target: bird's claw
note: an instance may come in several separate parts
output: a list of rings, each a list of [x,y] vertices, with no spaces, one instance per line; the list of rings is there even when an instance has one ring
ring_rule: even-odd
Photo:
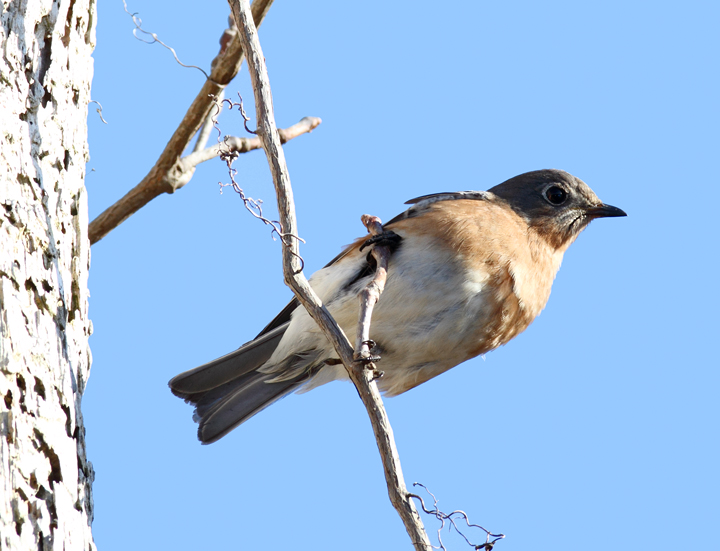
[[[381,360],[381,357],[377,355],[359,355],[354,358],[355,361],[364,364],[362,365],[367,365]]]
[[[377,345],[375,341],[371,339],[369,339],[361,342],[361,346],[359,350],[356,354],[354,358],[355,361],[366,365],[379,361],[382,358],[379,356],[370,354],[370,351],[376,347]]]
[[[371,376],[370,382],[376,381],[377,380],[384,376],[384,371],[379,370],[373,366],[371,370],[372,371]]]

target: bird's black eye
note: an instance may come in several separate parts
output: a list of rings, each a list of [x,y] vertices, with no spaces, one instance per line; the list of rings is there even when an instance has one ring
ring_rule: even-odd
[[[550,186],[545,192],[545,196],[549,202],[555,205],[560,205],[566,201],[567,197],[567,192],[563,189],[558,186]]]

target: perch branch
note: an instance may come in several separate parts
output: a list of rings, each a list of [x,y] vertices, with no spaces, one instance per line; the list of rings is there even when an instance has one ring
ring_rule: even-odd
[[[173,183],[178,181],[174,176],[178,169],[182,171],[181,156],[214,107],[214,98],[219,96],[227,85],[238,74],[243,58],[243,51],[235,29],[231,28],[225,31],[221,40],[221,50],[212,63],[210,76],[205,82],[155,164],[143,180],[119,201],[107,209],[89,224],[89,235],[91,244],[96,243],[151,200],[163,193],[173,193],[178,187],[173,187]],[[254,0],[251,10],[254,23],[259,26],[269,10],[273,0]],[[191,173],[182,185],[191,178]]]
[[[419,516],[405,486],[392,432],[372,371],[365,369],[363,362],[354,362],[352,348],[346,336],[309,285],[301,270],[298,241],[293,237],[298,235],[292,190],[279,135],[275,124],[271,92],[266,68],[248,0],[228,0],[247,56],[249,70],[254,91],[258,126],[257,132],[266,154],[276,190],[280,218],[283,235],[283,265],[285,281],[334,346],[355,385],[368,412],[382,458],[388,490],[391,501],[401,517],[415,548],[419,550],[428,551],[432,548]]]

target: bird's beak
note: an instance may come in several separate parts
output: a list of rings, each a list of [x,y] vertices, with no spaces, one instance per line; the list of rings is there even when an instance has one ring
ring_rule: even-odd
[[[586,215],[592,219],[604,217],[623,217],[628,215],[624,211],[616,207],[609,205],[601,204],[590,208],[586,210]]]

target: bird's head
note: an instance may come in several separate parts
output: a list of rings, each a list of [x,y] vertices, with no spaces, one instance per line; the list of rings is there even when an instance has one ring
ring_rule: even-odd
[[[597,218],[626,216],[625,212],[618,208],[603,203],[583,181],[564,171],[552,169],[545,169],[522,174],[506,181],[490,189],[493,194],[503,200],[535,230],[557,249],[565,250],[591,221]]]

